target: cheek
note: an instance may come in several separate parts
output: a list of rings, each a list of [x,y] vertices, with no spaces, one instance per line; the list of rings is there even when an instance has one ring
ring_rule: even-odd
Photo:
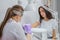
[[[19,17],[19,21],[21,18],[22,17]]]
[[[44,12],[41,12],[41,16],[45,17],[46,16]]]
[[[19,16],[16,17],[18,21],[20,18]]]
[[[22,18],[18,16],[18,19]]]
[[[46,16],[44,12],[43,14],[45,16]]]

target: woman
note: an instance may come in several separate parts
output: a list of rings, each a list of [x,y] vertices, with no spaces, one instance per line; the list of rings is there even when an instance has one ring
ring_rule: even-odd
[[[38,27],[36,26],[40,25],[40,28],[44,28],[47,29],[48,34],[47,32],[48,39],[49,38],[56,39],[56,33],[57,21],[55,20],[50,12],[41,6],[40,6],[38,10],[40,17],[40,21],[33,24],[32,25],[33,28]]]
[[[26,38],[24,31],[20,22],[21,22],[21,17],[22,19],[24,9],[20,6],[18,5],[17,5],[13,6],[13,7],[8,9],[4,19],[1,25],[0,30],[0,35],[2,38],[2,40],[28,40],[30,39]],[[28,36],[27,35],[27,37],[28,37]]]

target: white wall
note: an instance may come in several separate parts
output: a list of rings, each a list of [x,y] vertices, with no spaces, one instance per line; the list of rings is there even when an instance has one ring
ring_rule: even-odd
[[[60,0],[57,0],[57,6],[58,16],[60,22],[60,1]],[[59,24],[59,27],[58,28],[60,34],[60,23]]]
[[[3,19],[7,9],[8,8],[16,4],[17,4],[17,0],[0,0],[0,23],[1,23]]]
[[[39,14],[36,13],[32,11],[24,11],[24,14],[22,18],[22,23],[25,24],[32,24],[36,22],[37,21],[39,21]]]

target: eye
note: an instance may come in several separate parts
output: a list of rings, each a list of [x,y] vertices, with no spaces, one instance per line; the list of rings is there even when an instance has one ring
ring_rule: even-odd
[[[42,12],[45,12],[43,9]]]

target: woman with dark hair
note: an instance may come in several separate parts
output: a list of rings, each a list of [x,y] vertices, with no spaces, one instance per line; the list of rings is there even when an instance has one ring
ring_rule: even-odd
[[[40,22],[42,22],[42,20],[46,18],[46,20],[54,19],[53,18],[53,17],[51,13],[47,10],[41,6],[41,8],[40,6],[38,10],[40,17]]]
[[[39,22],[37,22],[33,24],[32,25],[33,28],[38,26],[39,24],[41,29],[42,28],[47,29],[47,34],[48,38],[49,38],[55,39],[56,37],[56,32],[57,22],[53,17],[51,13],[52,12],[50,12],[43,7],[41,5],[38,10],[40,17],[40,18]]]
[[[7,12],[3,21],[0,26],[0,37],[2,37],[2,40],[28,40],[30,39],[26,38],[24,31],[20,22],[21,22],[21,17],[22,19],[24,9],[20,6],[19,5],[15,5],[11,8],[8,8]]]

